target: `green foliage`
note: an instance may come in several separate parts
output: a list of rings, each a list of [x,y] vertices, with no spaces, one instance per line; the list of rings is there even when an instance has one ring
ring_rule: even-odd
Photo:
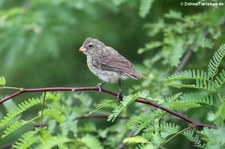
[[[140,136],[135,136],[133,137],[129,137],[124,139],[123,142],[126,143],[147,143],[148,142],[144,137]]]
[[[6,79],[2,76],[0,76],[0,86],[5,86],[6,82]]]
[[[171,75],[167,80],[169,82],[171,82],[177,80],[183,80],[187,79],[194,80],[198,79],[199,80],[204,80],[209,81],[209,78],[206,72],[198,70],[184,70],[186,71],[182,71],[176,74]]]
[[[23,112],[34,106],[39,105],[37,104],[41,104],[42,101],[40,99],[36,98],[33,98],[26,100],[17,105],[14,109],[8,112],[6,116],[5,115],[3,119],[1,119],[0,124],[1,127],[3,127],[7,124],[17,116],[21,114]]]
[[[61,136],[55,136],[50,138],[49,137],[48,141],[44,142],[40,147],[41,148],[51,149],[56,146],[61,147],[63,144],[72,142],[73,141],[68,138],[69,137]]]
[[[212,78],[217,74],[218,68],[222,60],[225,55],[225,44],[224,44],[222,45],[221,45],[219,49],[215,52],[212,59],[210,59],[208,66],[208,73],[210,77],[210,78],[214,79]]]
[[[62,123],[66,120],[65,119],[64,115],[61,114],[61,112],[55,109],[45,109],[44,111],[44,115],[50,115],[48,116],[52,117],[58,121],[58,122]]]
[[[29,131],[23,134],[15,143],[12,147],[14,148],[12,149],[27,149],[29,148],[39,140],[39,137],[35,136],[40,130],[41,129],[36,128],[35,130],[31,131]]]
[[[139,14],[142,18],[146,17],[146,16],[149,12],[151,8],[152,4],[154,1],[155,0],[142,0],[140,1]]]
[[[214,105],[213,104],[213,99],[212,95],[207,95],[196,93],[191,93],[189,94],[184,94],[179,98],[182,100],[177,100],[173,102],[170,106],[171,109],[180,109],[187,108],[191,109],[189,108],[194,108],[202,106],[202,104]]]
[[[167,81],[169,84],[170,85],[174,87],[180,87],[193,88],[210,91],[211,92],[215,92],[221,88],[225,81],[225,72],[223,69],[222,72],[218,73],[218,70],[217,70],[222,59],[225,54],[224,45],[222,45],[215,53],[209,63],[209,67],[208,72],[201,71],[197,70],[194,70],[182,71],[177,74],[170,76]],[[196,82],[193,84],[185,84],[180,80],[184,80],[184,81],[189,80],[193,80]],[[209,79],[214,77],[214,75],[216,79],[215,80],[211,80]]]
[[[161,124],[160,125],[160,130],[161,128],[160,134],[162,138],[166,138],[171,135],[176,133],[180,130],[180,126],[176,125],[173,123],[163,123]]]
[[[185,53],[189,50],[196,52],[201,51],[204,53],[205,50],[213,47],[215,40],[221,37],[222,28],[217,28],[223,24],[224,20],[223,9],[212,9],[208,11],[200,13],[196,13],[193,15],[185,15],[180,12],[172,10],[165,14],[163,18],[159,18],[156,22],[158,23],[149,23],[145,25],[148,31],[148,35],[151,37],[159,37],[146,43],[145,47],[139,49],[139,52],[146,52],[151,50],[151,53],[156,53],[150,61],[153,63],[157,62],[161,60],[163,65],[167,65],[172,67],[177,66],[180,62],[180,60]],[[154,52],[154,49],[159,49],[159,47],[162,49],[157,52],[158,53]]]
[[[216,77],[214,81],[216,83],[217,87],[217,89],[221,88],[222,86],[225,82],[225,70],[223,69]]]
[[[134,133],[135,135],[140,133],[143,129],[145,129],[149,127],[149,125],[153,125],[156,120],[157,122],[160,118],[165,112],[158,110],[153,111],[155,112],[148,113],[144,113],[138,116],[135,116],[130,119],[127,123],[127,126],[130,127],[134,127],[135,129]]]
[[[26,124],[27,124],[27,121],[21,121],[23,120],[19,121],[16,121],[5,129],[1,137],[2,138],[6,137],[8,135],[13,132],[17,129],[21,127]]]
[[[111,115],[109,115],[108,120],[109,121],[114,121],[116,118],[122,111],[123,110],[136,99],[138,98],[136,97],[140,97],[139,95],[147,96],[148,93],[145,91],[143,91],[142,93],[126,96],[124,97],[122,101],[121,101],[119,106],[116,107]]]
[[[200,137],[196,132],[191,129],[190,130],[184,131],[182,134],[189,140],[194,143],[194,146],[198,148],[204,148],[205,146],[205,145],[200,138]]]
[[[107,45],[111,46],[132,62],[137,70],[146,77],[140,81],[123,80],[123,92],[126,97],[118,104],[114,97],[103,94],[70,92],[56,93],[46,92],[45,101],[42,96],[38,97],[38,93],[32,94],[25,94],[6,101],[0,109],[0,148],[7,144],[12,144],[12,148],[59,148],[63,149],[76,148],[118,148],[126,143],[127,148],[153,149],[164,148],[175,148],[180,147],[189,148],[192,143],[197,148],[224,148],[225,94],[225,65],[224,60],[225,48],[223,42],[225,38],[224,29],[225,20],[224,7],[181,7],[178,1],[148,0],[135,1],[123,0],[56,0],[33,0],[10,1],[4,0],[0,3],[0,37],[1,41],[0,50],[0,76],[7,77],[7,85],[4,77],[0,77],[0,97],[5,97],[21,87],[35,88],[53,86],[93,86],[99,81],[89,72],[84,55],[77,51],[86,37],[94,37],[99,39]],[[180,119],[157,108],[144,104],[134,102],[137,97],[143,97],[146,101],[154,102],[177,112],[197,122],[217,125],[218,129],[190,129],[187,122]],[[108,89],[117,90],[115,84],[103,86]],[[219,49],[213,54],[213,49]],[[168,84],[172,86],[177,88],[170,88]]]
[[[90,149],[103,149],[103,147],[97,138],[94,136],[88,134],[86,135],[81,139],[84,144]]]
[[[211,129],[205,128],[200,132],[202,136],[203,134],[203,139],[207,142],[205,147],[206,149],[215,148],[223,148],[225,147],[225,143],[224,138],[225,137],[224,133],[223,133],[225,129],[224,127],[221,127],[217,129]]]

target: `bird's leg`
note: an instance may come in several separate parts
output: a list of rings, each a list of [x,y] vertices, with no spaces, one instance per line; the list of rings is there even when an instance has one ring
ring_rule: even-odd
[[[122,92],[121,83],[121,79],[118,80],[119,88],[119,89],[117,93],[117,99],[122,99]]]
[[[107,82],[101,82],[103,83],[98,83],[96,87],[98,87],[99,90],[97,91],[101,92],[102,90],[103,85]]]

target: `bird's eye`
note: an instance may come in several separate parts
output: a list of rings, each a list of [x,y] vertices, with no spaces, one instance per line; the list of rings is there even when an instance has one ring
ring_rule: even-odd
[[[95,46],[93,44],[89,44],[88,47],[91,48]]]

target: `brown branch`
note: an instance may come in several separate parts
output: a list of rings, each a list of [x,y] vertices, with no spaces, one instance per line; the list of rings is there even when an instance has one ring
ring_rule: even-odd
[[[174,73],[178,73],[180,71],[185,67],[192,55],[192,51],[193,53],[192,49],[189,49],[183,58],[181,62],[177,68]]]
[[[35,92],[53,91],[97,91],[100,89],[97,87],[79,87],[75,88],[63,87],[55,87],[53,88],[41,88],[25,89],[21,89],[21,90],[14,93],[6,97],[1,100],[0,99],[0,104],[1,104],[8,100],[12,98],[20,95],[24,93]],[[185,116],[175,111],[151,101],[149,101],[143,98],[138,98],[134,101],[137,102],[150,105],[151,106],[158,108],[167,112],[191,124],[196,127],[200,127],[217,128],[217,126],[205,124],[203,123],[196,122]],[[110,90],[109,90],[102,88],[102,92],[112,95],[116,97],[117,95],[117,93]],[[124,97],[120,97],[121,100]]]

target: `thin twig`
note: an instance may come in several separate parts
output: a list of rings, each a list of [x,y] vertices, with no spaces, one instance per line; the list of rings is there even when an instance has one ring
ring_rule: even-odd
[[[37,92],[54,91],[95,91],[99,91],[99,88],[97,87],[79,87],[75,88],[63,87],[54,87],[52,88],[41,88],[25,89],[18,91],[6,97],[1,100],[0,99],[0,104],[1,104],[10,99],[19,95],[23,94],[24,93],[33,92]],[[156,103],[152,101],[148,101],[147,99],[142,98],[138,98],[134,101],[140,103],[147,104],[165,111],[191,124],[196,127],[200,127],[217,128],[217,126],[205,124],[203,123],[196,122],[185,116],[175,111],[163,106]],[[113,91],[102,88],[102,92],[112,95],[116,97],[117,96],[117,92],[113,92]],[[121,99],[124,97],[122,96],[119,98]]]
[[[110,115],[108,114],[92,114],[88,115],[82,115],[75,118],[74,119],[74,120],[78,120],[88,118],[106,118]],[[122,119],[128,119],[128,117],[122,116],[119,115],[117,118]]]
[[[43,95],[42,105],[41,116],[41,125],[43,125],[43,120],[44,114],[45,104],[46,94],[46,90]]]
[[[127,147],[127,143],[123,142],[119,145],[118,149],[125,149]],[[130,132],[126,137],[127,138],[132,137],[134,135],[135,131],[134,130]]]
[[[193,49],[189,49],[188,51],[183,58],[181,62],[177,68],[174,73],[176,73],[182,70],[186,65],[191,57],[193,51],[191,50]]]

